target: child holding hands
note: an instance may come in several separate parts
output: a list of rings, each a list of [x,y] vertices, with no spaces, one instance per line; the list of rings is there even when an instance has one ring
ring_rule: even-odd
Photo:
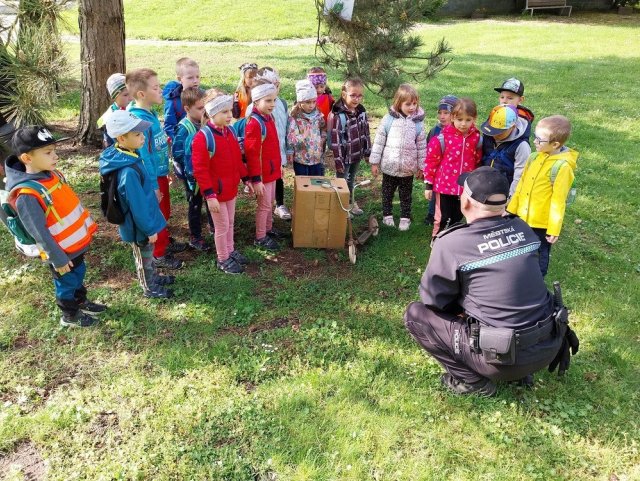
[[[408,230],[411,223],[411,215],[413,176],[421,178],[424,167],[424,152],[426,148],[426,138],[424,128],[424,111],[419,106],[419,96],[415,88],[408,84],[402,84],[398,89],[395,95],[392,107],[382,120],[377,132],[369,160],[373,176],[377,177],[381,169],[383,174],[382,185],[382,195],[383,223],[388,226],[395,227],[395,223],[392,213],[392,201],[397,188],[399,192],[401,214],[398,228],[402,231]]]

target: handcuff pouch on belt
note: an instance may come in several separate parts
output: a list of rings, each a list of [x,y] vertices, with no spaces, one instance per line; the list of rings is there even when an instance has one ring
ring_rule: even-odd
[[[499,328],[484,326],[480,329],[479,338],[479,348],[483,355],[485,360],[488,364],[511,365],[515,363],[516,359],[516,342],[515,338],[516,330],[508,328]]]
[[[505,365],[513,365],[516,361],[516,348],[525,349],[542,341],[550,336],[557,320],[556,315],[552,315],[526,329],[516,330],[509,328],[499,328],[485,325],[471,317],[466,317],[469,328],[469,340],[471,352],[481,353],[488,364]]]

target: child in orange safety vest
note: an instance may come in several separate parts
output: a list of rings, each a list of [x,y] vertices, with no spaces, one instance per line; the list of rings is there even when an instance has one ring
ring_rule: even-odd
[[[63,313],[59,324],[64,326],[87,327],[94,325],[98,320],[90,314],[98,314],[106,310],[106,306],[87,300],[87,290],[84,284],[85,271],[84,254],[88,249],[97,226],[63,176],[55,169],[58,159],[54,145],[64,139],[55,139],[47,129],[41,126],[27,126],[17,130],[13,138],[14,155],[9,156],[5,161],[6,177],[6,190],[10,191],[13,205],[25,229],[34,239],[43,259],[49,263],[53,276],[57,304]]]

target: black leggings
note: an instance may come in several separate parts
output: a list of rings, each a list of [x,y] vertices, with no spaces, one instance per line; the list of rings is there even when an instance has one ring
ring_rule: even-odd
[[[463,217],[460,207],[460,197],[456,195],[452,195],[437,193],[433,193],[436,197],[436,205],[434,225],[432,235],[433,238],[440,230],[444,230],[461,221]]]
[[[413,176],[399,177],[388,175],[383,173],[382,184],[382,204],[383,216],[388,216],[392,215],[392,204],[396,189],[398,189],[400,201],[400,218],[411,218],[412,196],[413,180]]]
[[[284,204],[284,183],[283,178],[280,178],[276,180],[275,188],[275,192],[276,206],[280,206]]]

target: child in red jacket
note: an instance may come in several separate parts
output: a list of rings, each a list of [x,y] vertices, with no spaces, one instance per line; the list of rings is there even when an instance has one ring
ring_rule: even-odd
[[[277,89],[273,84],[265,81],[258,81],[256,86],[251,90],[254,108],[246,123],[244,144],[248,175],[257,198],[256,221],[256,236],[255,245],[264,249],[276,252],[280,247],[275,239],[281,237],[280,233],[273,228],[273,217],[272,206],[275,199],[275,181],[281,177],[281,157],[279,141],[274,120],[271,114],[274,109],[277,95]]]
[[[192,145],[192,162],[194,176],[206,201],[213,220],[215,231],[214,239],[217,255],[217,266],[224,272],[230,274],[241,274],[248,261],[234,246],[234,228],[235,208],[239,182],[247,173],[242,158],[240,147],[235,134],[229,125],[233,117],[232,113],[233,97],[217,89],[210,89],[204,99],[205,113],[203,117],[203,127],[194,137]]]
[[[481,135],[475,125],[477,114],[476,102],[469,98],[459,98],[455,104],[451,113],[452,123],[444,128],[439,135],[432,138],[428,143],[424,174],[425,190],[425,198],[430,201],[435,191],[436,204],[435,219],[432,234],[432,239],[439,232],[462,220],[462,214],[460,208],[460,195],[463,188],[456,183],[460,174],[474,170],[480,164],[482,152]]]

